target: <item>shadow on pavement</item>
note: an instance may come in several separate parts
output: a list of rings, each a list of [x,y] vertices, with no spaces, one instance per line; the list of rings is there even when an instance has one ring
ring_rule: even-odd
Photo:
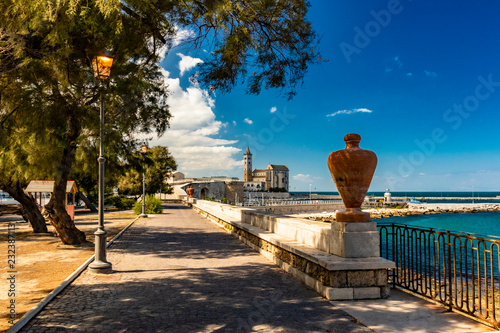
[[[273,267],[264,268],[259,265],[201,270],[187,269],[175,269],[175,277],[150,279],[147,283],[139,282],[107,283],[103,281],[97,284],[73,286],[65,292],[57,302],[52,302],[37,320],[45,320],[43,326],[35,322],[31,328],[36,331],[44,327],[72,329],[71,331],[126,332],[248,332],[252,331],[277,332],[372,332],[341,310],[322,300],[286,274],[280,273]]]

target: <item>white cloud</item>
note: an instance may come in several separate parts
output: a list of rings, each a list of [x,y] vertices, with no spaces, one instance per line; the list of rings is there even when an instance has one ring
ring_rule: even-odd
[[[237,122],[233,120],[233,122],[232,122],[235,127],[237,124]]]
[[[420,176],[425,176],[427,174],[423,173],[419,173]]]
[[[315,181],[320,179],[320,177],[312,177],[311,175],[307,174],[299,174],[292,176],[292,179],[296,181],[307,183],[311,183]]]
[[[332,117],[340,114],[344,114],[363,113],[372,113],[373,111],[366,108],[359,108],[355,109],[345,110],[340,110],[335,112],[331,114],[328,114],[327,117]]]
[[[225,146],[195,146],[177,147],[169,147],[173,155],[180,165],[179,170],[182,171],[209,170],[228,170],[244,164],[242,160],[235,160],[232,155],[240,153],[241,149],[235,147]],[[204,176],[211,176],[211,174],[207,174]]]
[[[396,64],[398,68],[402,68],[403,64],[399,58],[399,56],[397,56],[392,59]]]
[[[160,56],[160,62],[164,60],[168,53],[167,51],[192,38],[196,36],[194,30],[183,28],[177,26],[175,27],[176,31],[175,36],[172,40],[172,45],[166,44],[160,46],[157,52]]]
[[[272,108],[271,106],[270,113],[275,113],[277,111],[277,107],[276,106],[273,106]]]
[[[396,57],[391,58],[385,62],[387,62],[385,69],[386,74],[387,73],[392,72],[394,69],[399,70],[403,67],[403,63],[402,62],[399,58],[399,56],[394,56]]]
[[[201,59],[188,56],[181,53],[177,53],[178,56],[181,57],[181,61],[179,63],[180,75],[182,77],[185,72],[190,70],[200,63],[204,63]]]
[[[437,77],[437,73],[436,73],[432,71],[424,70],[424,72],[428,77],[432,77],[433,78]]]
[[[236,159],[232,156],[240,153],[241,149],[231,146],[239,141],[217,138],[221,129],[226,124],[216,119],[213,109],[215,105],[215,101],[206,90],[201,89],[197,84],[191,84],[188,88],[182,89],[179,78],[172,78],[168,71],[163,70],[165,82],[169,87],[168,103],[172,116],[169,128],[162,137],[153,140],[152,145],[166,145],[178,163],[178,170],[184,172],[195,170],[210,170],[208,175],[216,174],[222,170],[229,170],[243,164],[239,155]]]
[[[405,76],[412,77],[413,75],[413,73],[409,72],[405,74],[407,75]]]
[[[176,36],[173,40],[173,42],[172,47],[175,47],[184,42],[196,36],[196,34],[194,30],[183,28],[176,26],[177,31],[176,32]]]
[[[253,121],[251,119],[247,118],[246,119],[245,117],[244,122],[250,125],[254,124],[253,123]]]

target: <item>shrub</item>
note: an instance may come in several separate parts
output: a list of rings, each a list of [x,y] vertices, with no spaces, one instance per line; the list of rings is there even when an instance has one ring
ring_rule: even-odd
[[[118,197],[112,196],[110,197],[105,197],[104,201],[104,205],[108,206],[113,205],[111,206],[115,206],[116,200],[117,202]]]
[[[213,196],[208,199],[211,201],[215,201],[215,197]]]
[[[126,197],[127,196],[113,196],[105,198],[105,205],[110,205],[114,206],[118,209],[121,210],[125,210],[130,209],[135,206],[134,205],[136,201],[135,199]]]
[[[136,201],[134,198],[122,197],[121,200],[118,201],[116,207],[119,209],[125,209],[123,210],[132,209],[133,206],[134,207]]]
[[[162,213],[163,207],[162,209],[161,200],[151,195],[146,195],[146,214],[158,214]],[[134,211],[137,215],[142,213],[142,200],[136,202],[134,207]]]
[[[227,198],[222,198],[221,201],[222,203],[226,204],[227,202]]]

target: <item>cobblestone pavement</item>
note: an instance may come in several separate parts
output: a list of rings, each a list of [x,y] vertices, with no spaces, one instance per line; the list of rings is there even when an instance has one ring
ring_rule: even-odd
[[[373,332],[342,310],[324,300],[320,296],[221,229],[189,208],[178,204],[170,204],[162,215],[137,221],[108,251],[108,259],[113,265],[113,275],[94,275],[86,271],[36,317],[23,328],[23,332],[255,332]]]

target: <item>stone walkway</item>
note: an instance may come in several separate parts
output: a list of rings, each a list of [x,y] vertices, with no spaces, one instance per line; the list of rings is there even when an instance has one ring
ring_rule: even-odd
[[[178,204],[170,204],[162,215],[139,220],[108,250],[108,259],[113,265],[114,273],[109,275],[93,275],[86,271],[36,317],[23,328],[22,332],[264,332],[373,332],[342,310],[325,300],[233,237],[189,208]]]

